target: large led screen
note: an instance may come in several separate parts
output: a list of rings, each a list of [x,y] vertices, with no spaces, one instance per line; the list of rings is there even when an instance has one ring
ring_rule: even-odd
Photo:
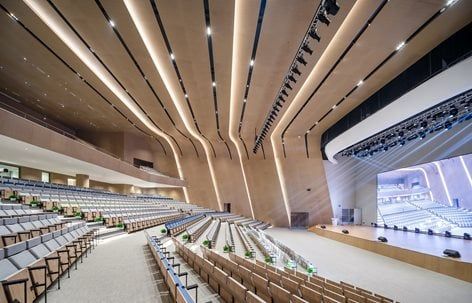
[[[472,154],[456,157],[381,173],[377,175],[377,208],[378,224],[386,224],[391,227],[396,226],[400,229],[406,227],[411,230],[417,228],[423,231],[430,229],[437,233],[443,233],[448,230],[454,235],[462,235],[466,232],[470,234],[472,230]]]

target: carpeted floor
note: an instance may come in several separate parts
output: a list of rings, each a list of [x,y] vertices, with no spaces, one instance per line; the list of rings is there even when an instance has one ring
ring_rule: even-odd
[[[312,262],[317,267],[319,275],[335,281],[344,281],[389,297],[404,303],[412,302],[444,302],[467,303],[472,301],[472,283],[470,283],[418,267],[332,240],[325,238],[304,230],[291,230],[284,228],[271,228],[265,231]]]

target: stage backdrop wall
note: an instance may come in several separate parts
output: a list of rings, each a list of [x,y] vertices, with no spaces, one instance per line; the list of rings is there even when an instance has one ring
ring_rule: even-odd
[[[338,157],[338,164],[333,164],[328,161],[324,161],[325,171],[327,179],[333,211],[336,217],[340,218],[342,208],[362,208],[362,224],[369,224],[377,221],[377,196],[376,192],[377,174],[383,172],[457,156],[465,154],[472,153],[472,121],[466,121],[450,130],[427,135],[426,139],[411,141],[401,147],[392,148],[387,152],[368,158],[361,159]]]

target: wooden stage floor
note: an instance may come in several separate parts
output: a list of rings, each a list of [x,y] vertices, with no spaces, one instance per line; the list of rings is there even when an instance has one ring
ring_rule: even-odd
[[[377,253],[434,271],[452,276],[465,281],[472,282],[472,241],[467,240],[407,232],[400,230],[385,229],[366,226],[338,226],[326,225],[326,229],[322,229],[319,225],[309,228],[309,230],[319,235],[338,241]],[[442,256],[445,249],[452,249],[460,252],[462,258],[454,259]],[[385,236],[388,240],[387,244],[377,241],[378,236]],[[347,229],[350,233],[347,235],[342,233],[342,229]]]

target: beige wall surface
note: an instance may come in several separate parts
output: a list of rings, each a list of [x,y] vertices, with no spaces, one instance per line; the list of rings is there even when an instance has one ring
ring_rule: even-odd
[[[32,180],[41,181],[42,177],[42,172],[43,171],[32,168],[26,167],[20,167],[20,178],[25,179]]]

